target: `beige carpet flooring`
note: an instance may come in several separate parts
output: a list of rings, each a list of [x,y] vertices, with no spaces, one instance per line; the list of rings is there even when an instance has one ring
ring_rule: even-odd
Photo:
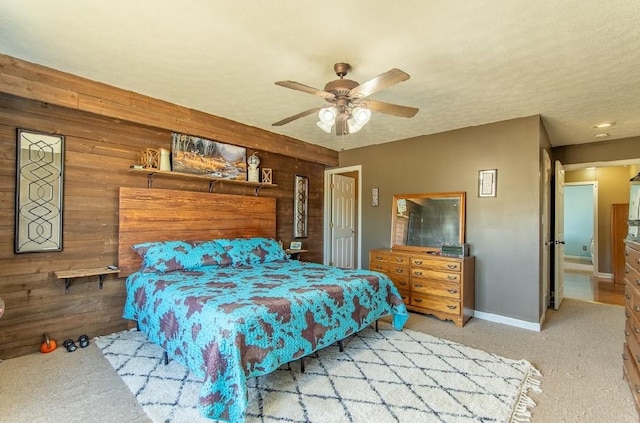
[[[406,327],[514,359],[525,358],[542,372],[542,393],[530,393],[538,405],[533,410],[532,423],[563,422],[605,422],[630,423],[639,421],[628,385],[622,378],[622,354],[624,317],[623,307],[566,299],[559,311],[549,310],[544,328],[540,333],[472,318],[463,329],[430,317],[413,314]],[[69,354],[62,347],[50,354],[33,354],[0,362],[0,421],[23,423],[62,422],[148,422],[148,419],[127,388],[92,342],[89,347]]]

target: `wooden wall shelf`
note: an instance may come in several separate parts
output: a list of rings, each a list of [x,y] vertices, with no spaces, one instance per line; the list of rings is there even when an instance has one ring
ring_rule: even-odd
[[[147,183],[148,188],[152,188],[154,175],[158,175],[165,177],[188,179],[197,179],[209,181],[209,192],[211,193],[215,192],[215,183],[228,183],[232,184],[250,186],[254,187],[254,195],[258,197],[260,189],[267,188],[277,187],[276,184],[244,181],[221,178],[217,178],[204,175],[188,174],[179,172],[167,171],[151,168],[131,168],[129,171],[148,174],[147,175],[148,182]]]

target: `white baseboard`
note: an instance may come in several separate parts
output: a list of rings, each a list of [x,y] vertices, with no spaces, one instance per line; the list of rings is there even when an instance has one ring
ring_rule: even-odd
[[[507,317],[490,313],[481,312],[476,310],[474,313],[474,317],[479,319],[508,325],[525,329],[539,332],[541,331],[542,323],[534,323],[512,318]]]
[[[601,279],[613,280],[613,274],[609,273],[597,273],[596,276]]]

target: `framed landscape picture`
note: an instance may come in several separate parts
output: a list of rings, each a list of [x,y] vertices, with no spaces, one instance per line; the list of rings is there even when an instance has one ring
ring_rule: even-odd
[[[246,148],[179,133],[172,133],[172,170],[177,172],[209,176],[215,178],[238,180],[245,181],[247,177]]]

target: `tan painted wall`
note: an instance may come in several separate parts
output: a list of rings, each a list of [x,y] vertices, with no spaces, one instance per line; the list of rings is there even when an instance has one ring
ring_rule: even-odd
[[[467,192],[466,239],[471,247],[471,254],[476,256],[476,309],[483,312],[538,323],[540,314],[540,224],[540,147],[543,142],[539,116],[533,116],[446,132],[341,152],[339,156],[340,166],[362,165],[363,191],[363,248],[362,255],[363,267],[368,266],[368,251],[373,248],[389,247],[391,232],[391,202],[393,194],[463,191]],[[496,198],[477,198],[478,171],[483,169],[498,169]],[[373,187],[380,188],[380,207],[372,207],[369,196]]]
[[[632,137],[623,139],[557,147],[552,148],[553,160],[558,160],[565,165],[573,164],[601,162],[634,159],[640,159],[640,137]]]

